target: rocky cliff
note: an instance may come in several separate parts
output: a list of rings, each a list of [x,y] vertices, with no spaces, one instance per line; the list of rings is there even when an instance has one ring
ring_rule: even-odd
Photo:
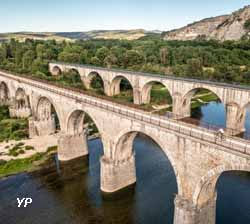
[[[230,15],[219,16],[202,20],[188,25],[182,28],[166,32],[163,33],[163,40],[193,40],[198,38],[209,39],[216,39],[221,41],[228,40],[238,40],[244,37],[248,37],[250,33],[250,6],[247,6],[235,12]]]

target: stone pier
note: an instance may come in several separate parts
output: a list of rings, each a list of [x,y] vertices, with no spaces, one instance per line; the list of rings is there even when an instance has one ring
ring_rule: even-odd
[[[101,189],[103,192],[110,193],[117,191],[123,188],[133,184],[136,182],[136,176],[135,159],[135,155],[132,155],[132,156],[124,160],[119,161],[110,159],[104,156],[101,159]]]
[[[88,151],[87,136],[84,132],[80,134],[71,135],[67,134],[63,134],[59,137],[58,142],[58,159],[61,161],[66,161],[70,160],[87,155],[88,155]]]
[[[9,108],[10,117],[21,118],[28,118],[31,114],[31,108],[27,107],[20,108],[10,107]]]
[[[174,220],[174,224],[215,224],[216,212],[216,197],[211,199],[201,206],[194,205],[192,201],[187,199],[182,198],[181,196],[177,195],[175,199],[175,209]]]
[[[56,132],[56,128],[55,117],[53,116],[48,119],[40,120],[35,120],[34,118],[30,118],[29,121],[29,134],[30,138],[37,136],[43,136],[53,134]]]
[[[139,105],[143,103],[142,100],[141,92],[140,92],[139,88],[134,87],[133,90],[133,103]]]
[[[237,105],[233,104],[228,104],[230,105],[226,105],[226,114],[227,112],[226,125],[228,134],[233,135],[237,135],[245,131],[245,126],[244,128],[245,120],[245,111],[241,112],[240,113],[240,109]]]
[[[191,117],[190,116],[191,109],[187,102],[182,102],[183,100],[181,96],[182,95],[177,94],[173,96],[173,100],[172,109],[173,107],[172,111],[175,119],[179,119],[187,117]]]

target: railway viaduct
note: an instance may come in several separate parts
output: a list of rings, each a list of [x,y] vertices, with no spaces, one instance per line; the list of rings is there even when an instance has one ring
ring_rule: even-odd
[[[107,96],[113,96],[120,93],[120,83],[122,79],[126,79],[131,84],[133,91],[134,104],[145,104],[150,102],[150,95],[151,89],[154,83],[160,83],[167,88],[172,98],[173,104],[173,113],[176,117],[181,118],[190,117],[191,108],[190,106],[192,97],[193,97],[199,88],[206,89],[217,95],[220,100],[225,106],[227,114],[227,119],[226,124],[227,130],[233,131],[233,134],[237,134],[243,132],[246,112],[246,108],[250,105],[250,89],[248,88],[236,85],[223,84],[214,82],[190,79],[178,78],[171,76],[167,76],[152,74],[114,69],[110,69],[86,65],[70,64],[62,63],[56,62],[58,63],[49,63],[49,71],[54,75],[59,75],[63,72],[67,72],[73,70],[79,74],[84,85],[87,89],[91,88],[90,85],[91,81],[96,74],[103,80],[104,91]]]
[[[133,141],[138,133],[142,133],[150,137],[160,146],[172,165],[177,180],[178,192],[175,199],[175,207],[174,224],[215,224],[216,190],[216,182],[222,173],[228,171],[245,171],[250,172],[250,142],[227,134],[224,139],[218,139],[214,131],[188,124],[174,119],[148,113],[144,111],[81,93],[65,87],[56,86],[52,84],[22,76],[18,76],[4,71],[0,71],[0,95],[1,103],[10,105],[10,110],[13,116],[29,117],[29,127],[30,137],[53,134],[56,129],[52,108],[54,108],[60,122],[60,137],[58,141],[58,156],[61,161],[70,160],[88,154],[86,135],[86,129],[83,124],[84,115],[88,114],[95,123],[99,131],[103,145],[104,154],[100,160],[101,166],[101,191],[112,193],[136,182],[135,159],[133,148]],[[237,108],[236,112],[232,109],[229,114],[237,118],[249,100],[249,90],[241,88],[210,84],[200,82],[196,83],[185,81],[144,76],[140,80],[132,74],[96,69],[85,67],[79,67],[83,82],[89,79],[88,73],[95,71],[100,73],[103,77],[107,74],[104,82],[110,87],[112,82],[108,81],[125,74],[132,84],[138,98],[142,99],[142,89],[150,82],[156,79],[168,86],[172,95],[178,104],[186,97],[186,102],[193,89],[201,86],[213,90],[225,103]],[[56,64],[61,70],[65,69],[62,65]],[[175,106],[182,110],[181,105]],[[50,64],[50,68],[52,68],[54,64]]]

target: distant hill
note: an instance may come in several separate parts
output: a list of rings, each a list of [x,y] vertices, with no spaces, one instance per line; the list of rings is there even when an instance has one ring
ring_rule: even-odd
[[[193,23],[179,29],[163,32],[162,36],[164,40],[193,40],[201,38],[202,39],[214,39],[222,41],[227,40],[238,40],[244,37],[249,38],[250,34],[250,6],[247,6],[229,15],[225,15],[211,18],[204,19],[200,21]]]
[[[141,29],[137,29],[135,30],[98,30],[83,32],[43,32],[39,33],[33,32],[26,32],[8,33],[4,33],[0,34],[0,42],[2,41],[6,41],[12,38],[19,39],[17,40],[23,41],[26,39],[49,40],[50,40],[54,39],[58,41],[64,41],[62,40],[71,41],[78,40],[99,39],[122,39],[131,40],[138,39],[144,37],[153,33],[159,34],[162,32],[158,31],[148,31]]]

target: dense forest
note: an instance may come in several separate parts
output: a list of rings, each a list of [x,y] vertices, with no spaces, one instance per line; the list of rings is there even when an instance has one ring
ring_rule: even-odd
[[[20,73],[29,73],[41,78],[50,76],[48,69],[48,61],[62,61],[72,63],[90,64],[112,68],[118,68],[179,76],[234,83],[250,84],[250,40],[220,42],[199,40],[193,41],[164,41],[157,36],[147,36],[138,40],[127,41],[125,40],[94,40],[70,42],[42,41],[37,41],[28,39],[24,42],[19,42],[13,39],[9,42],[0,44],[0,68]]]

